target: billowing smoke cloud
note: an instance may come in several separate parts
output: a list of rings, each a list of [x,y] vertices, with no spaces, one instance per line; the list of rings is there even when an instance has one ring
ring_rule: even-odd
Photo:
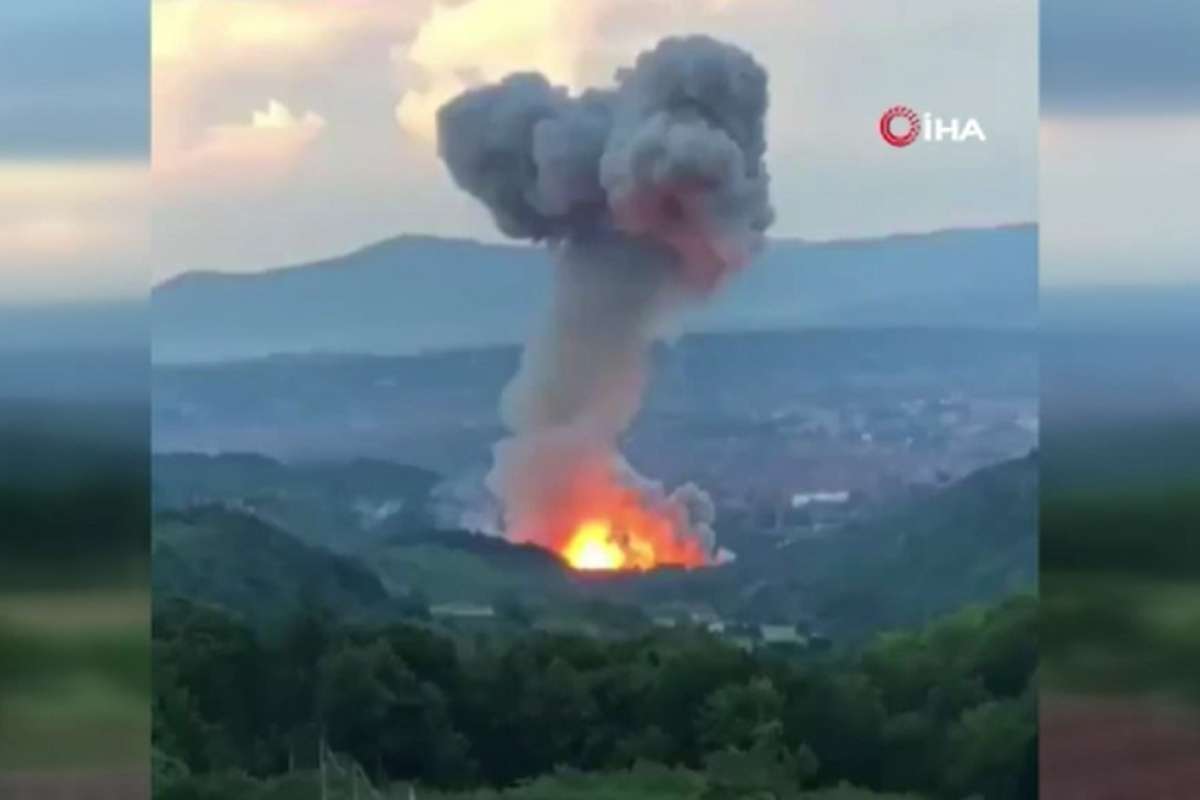
[[[616,76],[615,87],[572,95],[534,72],[517,74],[462,94],[438,110],[439,151],[456,183],[488,206],[500,230],[512,237],[545,242],[555,259],[556,279],[551,316],[544,330],[527,345],[519,371],[504,393],[501,413],[512,435],[498,444],[488,486],[503,503],[509,537],[557,547],[583,514],[618,509],[617,517],[630,525],[666,525],[683,549],[702,553],[702,563],[714,558],[713,505],[701,490],[690,484],[671,493],[636,474],[617,452],[616,442],[640,407],[648,350],[673,308],[705,297],[752,258],[773,218],[764,157],[767,75],[749,54],[705,36],[666,39]],[[667,562],[692,563],[697,559],[682,555]]]

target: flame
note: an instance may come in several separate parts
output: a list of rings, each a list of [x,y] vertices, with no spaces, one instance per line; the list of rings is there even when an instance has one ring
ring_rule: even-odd
[[[580,570],[618,570],[625,566],[627,560],[626,554],[619,544],[612,539],[611,527],[608,522],[601,520],[587,520],[580,525],[563,550],[562,555],[569,565]]]
[[[692,529],[688,511],[682,502],[653,487],[628,478],[604,453],[588,458],[570,452],[571,458],[537,465],[513,463],[524,451],[505,451],[508,460],[501,476],[537,479],[500,486],[502,495],[512,502],[506,513],[507,538],[513,542],[537,545],[557,555],[568,566],[579,571],[644,571],[662,567],[703,567],[714,563],[706,531]]]
[[[557,551],[568,565],[577,570],[594,571],[647,570],[666,565],[693,567],[704,565],[709,561],[696,542],[677,536],[669,520],[657,518],[643,508],[621,509],[613,518],[601,517],[589,517],[578,523]]]

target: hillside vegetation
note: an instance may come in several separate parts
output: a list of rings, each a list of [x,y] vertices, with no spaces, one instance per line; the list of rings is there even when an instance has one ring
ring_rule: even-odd
[[[654,797],[733,800],[876,797],[876,791],[954,800],[971,795],[1004,800],[1029,797],[1036,782],[1036,603],[1023,595],[990,610],[967,609],[925,627],[874,638],[862,650],[803,659],[742,650],[700,630],[683,629],[609,640],[574,634],[494,632],[459,641],[411,624],[350,625],[315,612],[296,615],[278,634],[264,635],[220,609],[178,601],[160,606],[154,619],[156,798],[262,800],[314,785],[312,774],[321,745],[361,765],[375,785],[411,783],[463,792],[458,798],[620,799]]]

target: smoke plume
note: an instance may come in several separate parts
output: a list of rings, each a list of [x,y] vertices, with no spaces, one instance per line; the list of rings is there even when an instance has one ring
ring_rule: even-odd
[[[691,483],[671,492],[637,474],[618,453],[617,441],[636,413],[642,398],[648,350],[674,309],[705,298],[752,258],[773,218],[764,159],[768,76],[748,53],[707,37],[667,38],[617,74],[613,88],[589,90],[575,96],[536,73],[519,73],[464,93],[442,106],[437,116],[439,151],[457,185],[484,203],[505,235],[545,243],[554,260],[556,275],[551,314],[542,331],[527,344],[518,372],[502,397],[502,417],[512,434],[497,445],[488,487],[503,503],[508,537],[557,548],[581,517],[599,509],[630,526],[658,526],[685,554],[659,559],[664,563],[708,563],[715,557],[712,502]]]

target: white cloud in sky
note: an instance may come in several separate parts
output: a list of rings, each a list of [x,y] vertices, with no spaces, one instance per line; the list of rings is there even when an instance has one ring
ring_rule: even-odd
[[[263,111],[254,111],[252,115],[251,127],[261,129],[273,129],[282,130],[295,129],[318,130],[324,127],[325,122],[323,118],[311,111],[306,112],[303,116],[297,117],[281,101],[270,99]]]
[[[334,68],[338,60],[375,37],[382,45],[403,33],[414,17],[411,3],[345,2],[313,0],[153,0],[151,25],[153,154],[156,189],[176,196],[191,190],[209,192],[215,184],[236,193],[236,188],[222,185],[239,174],[252,192],[264,180],[279,180],[326,124],[323,116],[314,111],[292,114],[291,106],[275,96],[275,90],[294,84],[305,69]],[[231,123],[236,118],[250,118],[250,123]],[[262,109],[262,96],[272,97]],[[301,89],[302,101],[307,105],[307,93]]]
[[[297,115],[279,100],[270,99],[262,110],[253,110],[248,122],[219,124],[208,127],[194,144],[186,147],[174,143],[156,147],[154,154],[155,189],[165,195],[193,192],[236,192],[253,188],[256,183],[276,180],[286,175],[321,133],[326,124],[323,117],[311,110]]]

